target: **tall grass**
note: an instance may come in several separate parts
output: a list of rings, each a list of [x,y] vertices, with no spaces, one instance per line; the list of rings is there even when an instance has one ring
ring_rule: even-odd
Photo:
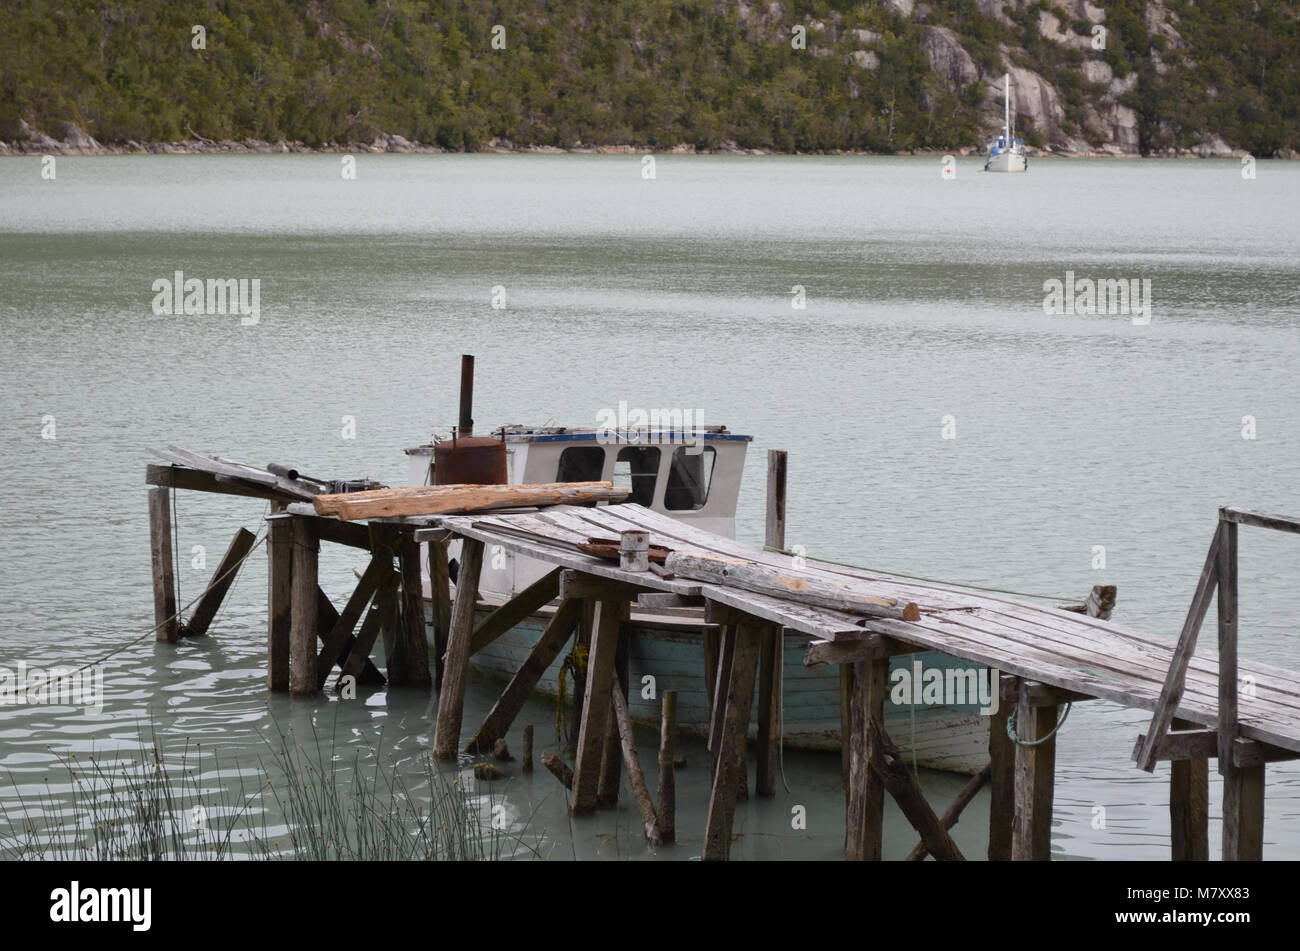
[[[281,733],[267,762],[260,759],[256,769],[223,770],[212,756],[214,770],[205,773],[203,752],[186,738],[180,754],[164,755],[155,734],[133,755],[112,760],[91,754],[57,754],[57,767],[68,775],[62,788],[45,783],[34,795],[11,780],[12,795],[0,796],[0,859],[107,860],[134,861],[252,859],[485,861],[536,854],[524,841],[524,832],[499,829],[492,816],[505,814],[491,796],[482,797],[436,769],[426,753],[421,759],[419,780],[408,780],[394,760],[353,747],[348,768],[342,768],[333,742],[303,747]]]

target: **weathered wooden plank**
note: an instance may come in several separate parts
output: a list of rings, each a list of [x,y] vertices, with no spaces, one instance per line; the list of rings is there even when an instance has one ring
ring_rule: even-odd
[[[940,823],[945,830],[949,830],[957,823],[964,808],[971,802],[982,787],[989,782],[992,772],[992,763],[986,765],[969,780],[940,819]],[[907,856],[907,861],[921,861],[930,853],[925,842],[919,842]]]
[[[1218,705],[1219,771],[1227,778],[1231,761],[1231,749],[1238,732],[1238,691],[1237,568],[1237,524],[1223,520],[1220,524],[1221,537],[1216,560],[1216,570],[1218,582],[1217,605],[1219,674],[1218,683]]]
[[[293,529],[291,520],[275,519],[268,522],[268,620],[267,627],[268,649],[267,675],[268,689],[274,692],[288,692],[290,684],[290,638],[292,607],[291,578],[292,574]]]
[[[417,687],[432,687],[432,679],[428,655],[428,647],[423,602],[419,544],[415,542],[411,531],[403,532],[398,545],[398,559],[402,597],[402,633],[404,637],[404,653],[407,666],[407,684]]]
[[[1222,520],[1236,524],[1242,524],[1265,528],[1292,533],[1300,533],[1300,518],[1272,513],[1268,513],[1232,506],[1220,508],[1220,516]]]
[[[560,576],[563,569],[556,567],[489,614],[475,629],[471,642],[471,656],[536,612],[539,608],[553,600],[560,591]]]
[[[319,639],[322,645],[339,618],[339,613],[323,590],[317,586],[317,629]],[[369,648],[361,652],[364,658],[358,680],[359,684],[383,686],[388,680],[369,658]],[[340,662],[345,666],[352,656],[352,651],[356,649],[357,637],[348,636]],[[383,597],[385,591],[381,590],[376,597]],[[392,579],[396,580],[395,573]]]
[[[318,690],[316,642],[318,638],[318,542],[311,526],[303,521],[295,519],[293,525],[292,582],[292,609],[290,639],[290,692],[292,696],[315,696]]]
[[[635,601],[641,594],[650,590],[641,585],[612,580],[573,569],[557,569],[552,573],[558,576],[557,586],[560,597],[568,599],[584,599],[593,600],[616,599]]]
[[[666,570],[684,578],[701,582],[725,585],[818,607],[854,614],[911,621],[919,620],[919,609],[915,603],[903,603],[893,598],[879,597],[860,591],[816,583],[796,572],[783,574],[749,560],[703,552],[675,550],[668,555],[664,565]]]
[[[325,640],[317,658],[317,688],[323,688],[333,667],[340,659],[355,628],[372,596],[382,583],[392,575],[392,563],[388,558],[376,556],[370,562]]]
[[[337,683],[341,688],[346,682],[346,678],[353,678],[360,683],[366,682],[363,675],[370,663],[369,656],[384,625],[390,621],[396,608],[395,592],[400,582],[400,576],[389,567],[375,594],[373,606],[367,614],[353,643],[347,650],[346,658],[342,663],[340,676]],[[381,674],[379,682],[384,682]]]
[[[484,549],[483,542],[473,539],[465,539],[462,544],[455,599],[453,605],[449,642],[445,659],[443,688],[440,692],[433,750],[434,758],[441,761],[455,760],[458,751],[470,646]]]
[[[614,717],[621,746],[622,758],[629,780],[629,784],[641,815],[645,838],[654,848],[663,844],[657,813],[649,792],[638,758],[626,698],[622,690],[616,686],[611,693]]]
[[[1208,823],[1209,817],[1208,762],[1206,758],[1178,760],[1171,764],[1169,807],[1171,824],[1171,859],[1175,861],[1208,861]],[[1171,725],[1176,730],[1192,730],[1195,726],[1187,721],[1175,719]],[[1202,731],[1216,742],[1217,738],[1209,731]]]
[[[627,611],[627,601],[600,601],[588,657],[585,691],[574,770],[571,810],[575,816],[595,811],[596,806],[605,736],[609,728],[611,705],[610,692],[614,689],[616,656],[621,626]]]
[[[174,643],[179,639],[181,631],[177,605],[171,518],[171,507],[167,488],[151,487],[148,491],[150,538],[156,633],[156,641]]]
[[[885,788],[881,775],[872,768],[873,758],[879,758],[883,754],[873,746],[883,733],[884,704],[887,691],[889,663],[887,657],[853,664],[850,682],[849,730],[842,734],[841,746],[849,750],[848,802],[846,813],[845,858],[852,861],[879,861],[882,856],[883,813]],[[873,722],[882,731],[878,733],[870,729]]]
[[[554,483],[530,485],[449,485],[408,487],[313,497],[313,504],[318,514],[335,516],[345,521],[365,518],[428,515],[481,510],[504,506],[576,504],[600,501],[623,502],[629,491],[625,488],[616,487],[607,482],[587,483]]]
[[[741,624],[723,640],[734,642],[729,652],[724,646],[724,653],[730,653],[723,725],[717,738],[717,763],[710,798],[702,856],[705,861],[726,860],[729,856],[735,805],[740,785],[744,782],[744,749],[752,705],[756,669],[759,657],[759,633],[756,625]]]
[[[922,794],[897,747],[888,736],[883,727],[883,721],[868,716],[865,723],[871,767],[913,827],[920,835],[927,850],[939,861],[963,861],[964,857]],[[871,665],[883,665],[885,661],[873,661]]]
[[[812,641],[806,650],[803,663],[807,668],[830,664],[841,665],[867,661],[922,650],[916,645],[906,643],[895,638],[865,632],[860,640]]]
[[[257,498],[280,502],[296,497],[283,492],[275,488],[258,484],[235,481],[220,482],[216,479],[215,474],[173,464],[168,465],[146,464],[146,485]]]
[[[1020,741],[1015,748],[1015,820],[1013,825],[1012,860],[1046,861],[1050,859],[1051,827],[1054,787],[1055,736],[1045,740],[1057,724],[1059,707],[1053,706],[1031,706],[1026,685],[1022,680],[1020,687],[1021,698],[1015,709],[1016,733]]]
[[[503,738],[543,674],[552,664],[580,620],[583,602],[566,599],[559,607],[530,651],[528,656],[512,678],[465,749],[469,752],[486,752],[497,739]]]
[[[1262,861],[1262,852],[1265,810],[1265,764],[1250,767],[1228,767],[1227,771],[1219,767],[1224,776],[1222,846],[1223,861]]]

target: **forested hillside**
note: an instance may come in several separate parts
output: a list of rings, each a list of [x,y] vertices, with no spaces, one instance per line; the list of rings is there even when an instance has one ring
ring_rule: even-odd
[[[1261,157],[1300,149],[1300,22],[1296,3],[1234,0],[1053,0],[886,0],[882,2],[699,0],[432,0],[337,0],[174,3],[165,0],[9,0],[0,39],[0,139],[20,147],[87,134],[103,145],[199,140],[297,141],[313,147],[373,141],[379,133],[452,149],[484,149],[494,138],[522,146],[742,147],[788,151],[945,149],[975,146],[1000,122],[1001,76],[1010,70],[1020,127],[1032,144],[1064,152],[1248,151]]]

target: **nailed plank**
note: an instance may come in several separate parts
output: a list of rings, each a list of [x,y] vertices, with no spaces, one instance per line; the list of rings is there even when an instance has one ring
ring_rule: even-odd
[[[541,607],[554,599],[559,592],[561,569],[557,567],[546,574],[497,608],[475,628],[471,641],[471,656],[530,616]]]
[[[242,526],[237,532],[213,575],[205,592],[195,606],[189,622],[185,626],[184,633],[188,636],[200,636],[206,633],[233,583],[244,559],[252,549],[256,536]]]
[[[444,668],[444,682],[439,698],[433,753],[434,758],[441,761],[454,761],[458,752],[471,638],[484,550],[483,542],[466,538],[462,544],[455,599],[453,605],[450,633]]]
[[[533,645],[528,656],[512,678],[465,749],[469,752],[485,752],[499,739],[504,736],[545,671],[552,664],[580,620],[582,611],[582,601],[567,600],[562,602],[541,635]]]
[[[342,666],[338,684],[341,689],[347,677],[355,678],[359,682],[364,682],[363,675],[366,667],[370,665],[369,656],[384,625],[390,621],[396,608],[395,592],[401,577],[390,568],[376,591],[371,610],[367,614]],[[384,683],[381,674],[379,682]]]
[[[326,638],[317,658],[317,688],[323,688],[333,667],[340,659],[355,628],[372,596],[379,587],[392,573],[391,561],[383,557],[373,557]]]

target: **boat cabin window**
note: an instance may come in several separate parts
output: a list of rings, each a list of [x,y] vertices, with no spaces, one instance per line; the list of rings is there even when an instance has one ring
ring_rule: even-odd
[[[682,446],[676,449],[672,458],[664,500],[664,507],[668,510],[692,510],[702,508],[707,501],[716,454],[712,447],[699,448]]]
[[[597,446],[577,446],[564,449],[560,456],[556,482],[583,482],[600,481],[602,476],[605,456],[604,448]]]
[[[626,501],[649,507],[653,504],[656,480],[660,462],[660,449],[656,447],[629,447],[621,448],[616,458],[612,479],[614,486],[628,488],[630,492]]]

